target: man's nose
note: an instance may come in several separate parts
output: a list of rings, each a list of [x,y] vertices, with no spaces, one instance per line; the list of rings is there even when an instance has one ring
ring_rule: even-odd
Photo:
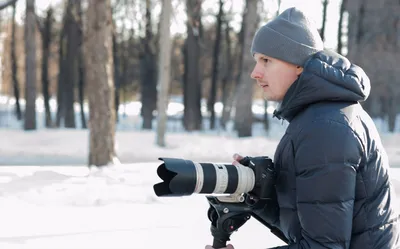
[[[263,78],[263,74],[262,69],[261,71],[257,65],[256,65],[253,70],[251,74],[251,78],[254,79],[261,79]]]

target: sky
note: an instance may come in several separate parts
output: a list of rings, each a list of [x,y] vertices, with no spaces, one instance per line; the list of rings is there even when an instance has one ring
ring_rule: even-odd
[[[322,0],[282,0],[281,10],[295,6],[306,12],[316,24],[319,28],[322,22]],[[337,26],[339,18],[339,7],[342,0],[329,0],[326,34],[327,40],[325,45],[329,48],[335,48],[337,43]],[[175,11],[171,25],[171,33],[185,32],[186,28],[184,22],[185,18],[184,11],[184,1],[180,0],[173,0],[173,8]],[[36,0],[37,12],[40,14],[51,4],[55,5],[62,0]],[[204,0],[203,7],[206,10],[210,10],[217,11],[217,0]],[[275,13],[277,8],[277,1],[273,0],[263,0],[265,8],[267,8],[270,12]],[[18,12],[19,20],[22,20],[23,12],[24,12],[25,0],[20,0],[18,3]],[[234,0],[233,10],[241,14],[241,9],[243,5],[243,0]],[[153,9],[156,17],[160,10],[159,5]],[[239,29],[240,21],[239,17],[234,24],[236,29]],[[210,21],[213,21],[214,17],[209,17]]]

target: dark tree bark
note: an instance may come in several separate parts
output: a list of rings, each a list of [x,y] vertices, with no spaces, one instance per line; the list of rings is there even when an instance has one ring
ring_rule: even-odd
[[[119,48],[117,47],[121,46],[117,43],[116,33],[114,31],[113,33],[112,39],[113,43],[113,52],[114,70],[114,74],[115,102],[116,121],[118,124],[119,118],[119,114],[118,116],[119,108],[119,94],[121,82],[120,62],[120,56],[118,52]]]
[[[377,99],[385,99],[386,105],[384,109],[385,117],[388,121],[389,131],[394,131],[396,118],[400,110],[399,104],[400,91],[399,87],[400,81],[398,76],[400,72],[398,62],[400,57],[398,31],[400,28],[399,5],[398,0],[390,0],[382,2],[371,0],[355,0],[346,2],[346,9],[349,13],[348,52],[347,56],[355,63],[361,66],[368,76],[372,85],[372,90],[368,99],[363,105],[369,113],[373,114],[375,109],[372,104],[377,103]]]
[[[342,0],[340,7],[339,19],[337,39],[337,51],[339,54],[343,54],[343,43],[342,39],[343,35],[343,18],[345,10],[346,2],[348,0]]]
[[[13,4],[12,25],[11,44],[10,49],[11,57],[12,75],[13,87],[14,95],[16,102],[15,108],[16,107],[15,111],[17,119],[20,120],[22,119],[22,113],[20,105],[20,92],[19,83],[17,75],[18,75],[18,71],[16,53],[16,36],[15,25],[16,5],[16,1],[14,1]]]
[[[53,8],[49,8],[43,25],[39,24],[39,29],[41,33],[42,41],[42,68],[41,72],[42,76],[42,92],[44,101],[45,111],[45,127],[49,128],[53,127],[50,107],[49,100],[50,102],[49,85],[49,75],[48,71],[49,65],[50,47],[52,35],[53,12]]]
[[[144,39],[142,43],[144,45],[144,49],[141,55],[141,96],[142,107],[141,112],[143,119],[142,129],[152,129],[153,113],[156,109],[157,105],[157,65],[156,48],[154,35],[152,30],[151,9],[151,4],[150,0],[146,0],[146,34]]]
[[[252,39],[257,29],[258,22],[257,5],[259,0],[247,0],[243,18],[245,27],[243,32],[244,40],[242,54],[242,63],[240,79],[240,83],[238,87],[238,91],[236,97],[236,114],[235,112],[236,129],[238,133],[238,137],[245,137],[252,136],[252,129],[253,119],[252,106],[254,83],[250,76],[254,62],[254,60],[250,52],[249,53],[251,47]]]
[[[82,4],[79,0],[76,4],[78,14],[77,15],[78,37],[77,37],[79,45],[78,54],[78,89],[80,112],[81,124],[83,129],[87,129],[87,125],[86,118],[84,109],[85,89],[85,65],[84,61],[83,40],[83,21]]]
[[[76,128],[75,115],[74,105],[75,99],[75,88],[78,84],[79,68],[79,60],[78,62],[79,54],[79,30],[77,6],[80,2],[80,0],[69,0],[67,15],[66,36],[67,36],[66,49],[66,64],[65,62],[66,69],[64,89],[63,93],[64,107],[64,126],[67,128]]]
[[[264,102],[264,111],[265,109],[264,116],[264,127],[265,131],[269,131],[270,127],[270,122],[268,116],[268,100],[265,99]]]
[[[66,67],[66,30],[68,14],[69,2],[65,1],[64,4],[64,11],[63,15],[62,26],[59,36],[59,59],[58,64],[59,70],[58,74],[57,99],[57,104],[56,125],[57,127],[61,127],[64,120],[65,107],[64,92],[66,81],[65,83]]]
[[[230,119],[232,106],[233,101],[232,101],[234,93],[234,88],[232,83],[233,79],[232,74],[233,76],[234,62],[233,64],[234,57],[232,54],[232,43],[230,35],[230,31],[231,29],[228,21],[225,21],[225,37],[226,49],[225,53],[226,59],[224,76],[222,80],[222,97],[223,109],[222,116],[220,121],[223,129],[226,129],[226,122]]]
[[[25,35],[24,39],[25,41],[25,81],[25,97],[26,103],[24,123],[24,130],[36,130],[36,97],[37,93],[36,86],[36,41],[35,37],[36,27],[35,0],[26,0]]]
[[[327,16],[327,7],[329,3],[329,0],[323,0],[322,4],[323,4],[322,22],[322,26],[320,31],[320,35],[323,41],[325,41],[325,31]]]
[[[219,0],[219,12],[217,16],[216,36],[213,54],[213,68],[211,86],[210,91],[210,95],[208,103],[208,109],[210,112],[210,128],[212,131],[215,127],[215,111],[214,106],[216,101],[217,93],[218,74],[219,70],[219,60],[220,48],[222,28],[223,16],[224,15],[223,10],[224,0]]]
[[[63,120],[64,105],[63,94],[64,84],[65,78],[64,80],[65,70],[65,36],[64,29],[63,27],[61,33],[60,31],[59,40],[59,61],[58,59],[59,65],[58,64],[59,69],[58,76],[57,97],[57,106],[56,123],[56,127],[60,127]],[[62,26],[65,27],[65,25]]]
[[[12,6],[16,4],[17,0],[8,0],[8,1],[1,3],[0,4],[0,11],[8,7]]]
[[[202,97],[200,65],[201,49],[200,45],[201,37],[201,0],[187,0],[186,4],[188,20],[187,21],[187,38],[184,46],[184,63],[185,67],[184,78],[184,121],[183,119],[184,126],[187,131],[202,130],[201,95]]]

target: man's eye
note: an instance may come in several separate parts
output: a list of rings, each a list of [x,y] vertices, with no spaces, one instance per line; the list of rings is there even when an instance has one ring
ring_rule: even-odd
[[[266,58],[261,59],[265,62],[266,62],[270,61]]]

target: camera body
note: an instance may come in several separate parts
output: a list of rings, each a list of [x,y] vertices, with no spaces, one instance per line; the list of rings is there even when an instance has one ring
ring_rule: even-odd
[[[272,197],[276,180],[276,173],[272,159],[266,156],[262,156],[258,157],[245,157],[239,161],[243,165],[249,167],[253,170],[255,177],[255,183],[253,189],[248,193],[251,195],[259,199],[269,199]]]

